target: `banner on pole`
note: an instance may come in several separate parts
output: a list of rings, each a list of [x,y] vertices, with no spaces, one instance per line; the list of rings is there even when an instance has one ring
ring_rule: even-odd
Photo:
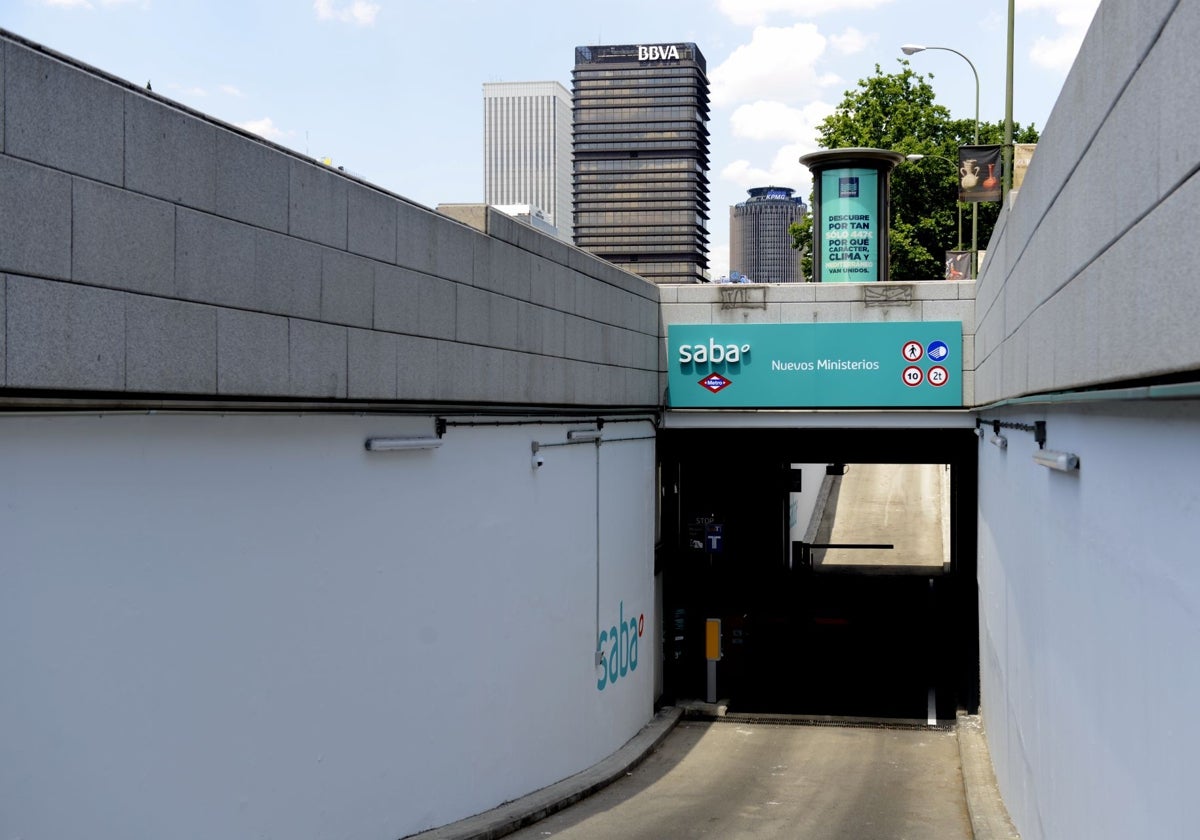
[[[1001,194],[1001,146],[995,145],[981,146],[959,146],[959,200],[965,202],[999,201]]]
[[[945,280],[961,280],[969,278],[971,274],[971,251],[947,251],[945,263]]]

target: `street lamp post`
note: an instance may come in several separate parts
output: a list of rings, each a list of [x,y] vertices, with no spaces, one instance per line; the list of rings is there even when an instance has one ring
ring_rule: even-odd
[[[1014,0],[1009,0],[1008,7],[1006,56],[1006,90],[1004,124],[1004,138],[1002,170],[1002,199],[1006,206],[1011,196],[1013,169],[1013,86],[1014,24]]]
[[[906,154],[906,160],[910,162],[914,162],[922,160],[926,158],[935,158],[949,163],[957,170],[959,163],[947,157],[939,155],[914,154]],[[956,199],[957,213],[957,250],[962,251],[962,202]]]
[[[974,144],[979,145],[979,109],[980,87],[978,74],[974,65],[967,56],[956,50],[948,47],[907,44],[900,47],[903,53],[910,56],[926,50],[939,50],[951,52],[957,55],[967,62],[973,73],[975,80],[975,115]],[[973,202],[972,215],[972,225],[971,274],[973,278],[977,276],[978,268],[978,204]]]

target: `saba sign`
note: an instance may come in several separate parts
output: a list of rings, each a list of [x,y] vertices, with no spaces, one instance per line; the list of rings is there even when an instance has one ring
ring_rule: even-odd
[[[668,325],[668,405],[673,408],[886,408],[901,407],[956,408],[962,406],[962,322],[910,322],[797,323],[785,324],[696,324]]]
[[[643,614],[625,620],[624,611],[623,600],[619,606],[618,621],[607,629],[599,631],[596,650],[604,656],[598,667],[600,672],[597,682],[597,689],[602,691],[607,687],[636,670],[638,666],[638,652],[639,640],[645,630],[645,618]]]

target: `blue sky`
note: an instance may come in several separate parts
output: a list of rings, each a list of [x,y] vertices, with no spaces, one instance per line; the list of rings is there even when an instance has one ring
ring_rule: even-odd
[[[332,161],[381,187],[425,205],[482,201],[482,86],[483,82],[558,80],[569,89],[575,45],[696,42],[707,59],[713,98],[711,121],[710,255],[714,279],[728,270],[728,207],[745,198],[747,188],[772,184],[792,187],[807,197],[811,178],[796,158],[816,148],[814,127],[877,63],[886,72],[896,72],[902,43],[950,47],[968,56],[980,74],[980,119],[1000,121],[1004,111],[1007,0],[609,0],[578,3],[571,0],[439,0],[0,0],[0,27],[135,83],[151,82],[156,92],[305,154]],[[1014,120],[1043,128],[1099,0],[1015,0]],[[915,71],[929,77],[940,103],[961,119],[974,115],[975,83],[966,61],[947,51],[926,51],[909,59]]]

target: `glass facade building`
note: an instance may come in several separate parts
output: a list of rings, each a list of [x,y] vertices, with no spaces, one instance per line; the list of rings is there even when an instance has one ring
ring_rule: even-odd
[[[574,209],[575,245],[656,283],[691,283],[707,281],[708,251],[708,133],[709,93],[705,59],[694,43],[576,47],[573,76],[574,140]]]
[[[545,220],[555,227],[558,236],[568,242],[573,242],[572,207],[572,102],[567,89],[557,81],[541,82],[486,83],[483,87],[484,111],[484,201],[491,206],[530,205],[543,213]]]
[[[793,197],[794,189],[769,186],[750,189],[747,200],[730,208],[730,279],[736,281],[735,272],[752,282],[763,283],[804,282],[801,267],[802,253],[792,247],[792,238],[787,231],[792,224],[799,222],[808,210],[801,197]]]

